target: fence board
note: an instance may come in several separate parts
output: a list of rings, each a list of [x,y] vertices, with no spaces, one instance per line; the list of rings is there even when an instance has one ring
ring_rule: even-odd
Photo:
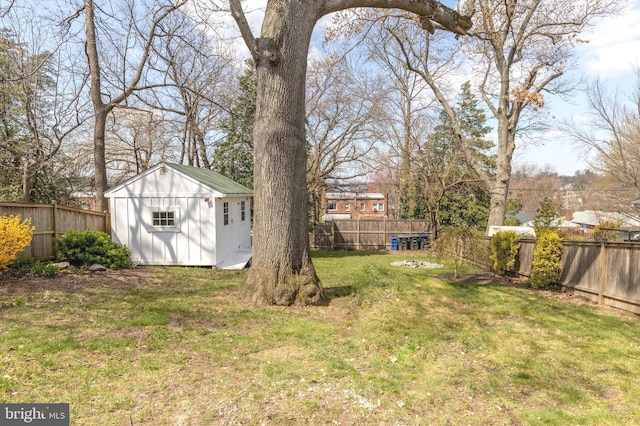
[[[391,236],[406,237],[425,235],[431,236],[431,227],[429,222],[424,220],[401,220],[373,219],[342,219],[323,224],[312,224],[312,234],[310,239],[315,249],[324,249],[329,248],[359,250],[380,250],[391,249]]]
[[[32,257],[38,259],[50,259],[55,257],[54,248],[54,238],[60,238],[69,228],[77,231],[92,230],[109,233],[108,214],[49,204],[0,203],[0,216],[19,215],[24,219],[31,218],[31,223],[35,228],[31,243],[20,256],[25,257]]]
[[[572,241],[563,241],[562,268],[560,284],[600,304],[613,307],[640,314],[640,257],[640,244],[624,242]],[[534,241],[526,243],[521,242],[521,248],[516,272],[521,275],[530,276],[533,253]]]

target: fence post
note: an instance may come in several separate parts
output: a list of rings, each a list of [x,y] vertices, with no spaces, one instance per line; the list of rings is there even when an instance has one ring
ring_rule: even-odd
[[[110,215],[109,211],[105,210],[104,213],[104,225],[105,233],[106,233],[110,236],[111,236],[110,221]]]
[[[335,228],[336,226],[335,221],[331,221],[331,249],[333,250],[335,247]]]
[[[606,244],[607,238],[602,238],[601,242],[601,246],[600,257],[601,255],[600,264],[600,277],[598,297],[598,301],[599,305],[604,305],[604,293],[606,288],[607,270],[607,261]]]
[[[56,255],[55,250],[55,240],[58,236],[58,214],[57,203],[53,201],[52,208],[53,235],[51,241],[51,252],[55,258]]]
[[[384,248],[384,250],[387,250],[387,241],[389,241],[388,237],[387,236],[387,221],[385,216],[383,219],[383,240],[382,244]]]

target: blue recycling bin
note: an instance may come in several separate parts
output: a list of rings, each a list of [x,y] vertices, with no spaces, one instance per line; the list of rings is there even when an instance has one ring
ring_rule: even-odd
[[[392,236],[391,239],[391,250],[393,251],[397,251],[399,247],[399,241],[397,236]]]

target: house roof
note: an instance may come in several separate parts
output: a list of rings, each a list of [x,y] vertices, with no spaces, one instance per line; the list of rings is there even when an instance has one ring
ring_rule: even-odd
[[[580,225],[574,222],[565,219],[565,218],[560,217],[555,219],[551,222],[551,226],[559,228],[580,228]],[[524,226],[528,226],[533,227],[534,225],[534,220],[533,220],[525,222],[521,225]]]
[[[224,195],[253,195],[253,191],[246,187],[226,177],[221,174],[208,169],[201,168],[173,163],[165,163],[164,162],[156,165],[118,185],[105,191],[105,196],[116,192],[120,189],[139,179],[152,173],[164,166],[172,169],[176,172],[198,183]]]
[[[620,223],[620,227],[627,228],[640,228],[640,219],[628,214],[617,212],[586,210],[586,211],[573,212],[572,222],[584,225],[597,226],[604,222],[615,222]]]
[[[383,199],[385,198],[384,194],[380,193],[372,193],[342,192],[327,192],[325,196],[327,200],[328,199],[335,200],[333,199],[341,200],[364,199]]]
[[[252,195],[254,191],[232,180],[221,174],[208,169],[201,168],[173,163],[164,163],[165,165],[174,169],[177,171],[194,179],[202,184],[212,188],[226,195]]]

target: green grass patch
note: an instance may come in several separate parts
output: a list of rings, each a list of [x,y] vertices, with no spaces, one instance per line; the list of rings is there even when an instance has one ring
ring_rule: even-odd
[[[7,402],[70,402],[73,425],[130,424],[139,425],[212,424],[437,424],[616,425],[640,424],[640,383],[637,378],[640,355],[640,322],[638,317],[543,295],[533,290],[494,283],[475,284],[471,267],[463,265],[457,272],[470,275],[468,280],[453,280],[453,263],[437,269],[419,269],[391,266],[392,262],[404,259],[436,261],[419,252],[380,253],[316,252],[313,260],[331,303],[324,307],[296,308],[269,307],[255,309],[238,303],[237,290],[245,273],[193,268],[139,268],[125,274],[139,274],[140,279],[126,278],[130,285],[109,286],[109,280],[70,291],[58,288],[25,291],[4,299],[0,309],[0,400]],[[53,284],[64,276],[45,281]]]

